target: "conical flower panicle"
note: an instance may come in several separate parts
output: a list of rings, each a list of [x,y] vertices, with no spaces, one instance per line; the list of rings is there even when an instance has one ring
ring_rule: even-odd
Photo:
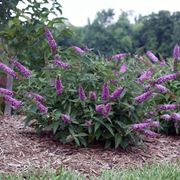
[[[16,72],[12,69],[6,65],[0,62],[0,69],[1,69],[6,73],[17,79],[18,79]]]
[[[57,76],[55,84],[56,88],[57,95],[60,96],[62,94],[63,90],[63,86],[59,76]]]
[[[170,90],[166,88],[166,87],[159,84],[156,84],[155,87],[155,89],[161,93],[166,93],[170,92]]]
[[[43,101],[44,99],[44,97],[36,93],[30,92],[27,94],[28,99],[29,98],[33,98],[37,101]]]
[[[164,83],[168,81],[178,79],[176,78],[180,77],[180,73],[172,73],[174,74],[170,74],[159,77],[156,81],[155,79],[155,84],[160,84]]]
[[[113,100],[114,100],[118,99],[121,95],[124,89],[125,88],[119,87],[118,88],[117,87],[111,95],[110,94],[110,99]]]
[[[135,102],[138,103],[142,103],[146,101],[147,100],[152,97],[153,93],[152,91],[148,91],[136,97],[135,98]]]
[[[76,46],[72,46],[72,47],[75,51],[77,54],[84,54],[85,52],[85,51],[81,49],[81,48]]]
[[[94,91],[90,91],[89,94],[89,99],[95,101],[97,98],[96,92]]]
[[[152,69],[148,69],[148,70],[143,72],[138,79],[140,83],[141,81],[141,83],[147,80],[150,80],[151,79],[153,74],[154,74],[154,71]]]
[[[14,93],[13,92],[9,90],[4,88],[0,88],[0,94],[4,95],[13,96]]]
[[[63,114],[62,113],[61,118],[63,121],[63,122],[69,124],[67,123],[71,123],[71,119],[69,115],[67,114]]]
[[[36,101],[37,108],[38,108],[41,113],[46,114],[48,113],[48,108],[43,105],[40,101]]]
[[[10,104],[13,109],[17,109],[21,107],[22,105],[22,101],[20,101],[16,99],[11,97],[12,96],[5,95],[4,98],[4,100]]]
[[[68,69],[72,66],[70,64],[66,63],[63,62],[59,56],[55,56],[54,63],[55,65],[63,69]]]
[[[158,58],[150,51],[147,51],[146,55],[147,55],[150,60],[155,63],[159,62]]]
[[[177,44],[176,44],[173,50],[173,56],[174,60],[179,60],[180,58],[180,46]]]
[[[79,98],[82,102],[83,101],[87,98],[86,97],[83,87],[80,85],[78,90],[79,94]]]
[[[27,78],[31,76],[32,75],[31,71],[24,66],[14,58],[10,61],[14,64],[14,65],[20,72],[20,73],[26,77]]]
[[[121,66],[120,71],[120,73],[125,73],[127,68],[127,64],[125,63]]]
[[[175,110],[180,108],[180,105],[176,104],[166,104],[162,105],[158,105],[157,108],[159,110]]]
[[[102,100],[104,101],[108,101],[109,99],[109,88],[108,83],[105,83],[102,88]]]
[[[154,132],[150,130],[144,130],[143,133],[144,135],[151,138],[155,138],[155,137],[159,136],[159,134]]]
[[[176,121],[180,121],[180,114],[178,113],[172,113],[171,116],[172,119]]]
[[[49,27],[45,27],[45,35],[49,45],[51,49],[53,54],[56,54],[57,53],[57,49],[58,47],[56,41],[55,41],[51,32],[48,28]]]

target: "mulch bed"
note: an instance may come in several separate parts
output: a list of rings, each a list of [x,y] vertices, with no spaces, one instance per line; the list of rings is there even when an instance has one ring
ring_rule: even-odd
[[[50,134],[45,133],[40,136],[37,135],[34,130],[30,127],[24,129],[23,118],[25,117],[19,116],[15,116],[11,117],[0,117],[0,173],[20,173],[25,171],[32,167],[37,169],[46,168],[51,168],[58,169],[62,165],[66,168],[72,169],[86,175],[99,175],[103,169],[126,168],[136,166],[141,166],[145,163],[149,163],[155,160],[158,162],[165,161],[176,161],[180,156],[180,137],[176,136],[174,137],[161,135],[160,137],[153,139],[146,139],[143,146],[133,147],[127,151],[120,149],[115,150],[113,149],[105,150],[101,147],[97,145],[91,148],[76,148],[70,145],[64,145],[56,141],[52,138]]]

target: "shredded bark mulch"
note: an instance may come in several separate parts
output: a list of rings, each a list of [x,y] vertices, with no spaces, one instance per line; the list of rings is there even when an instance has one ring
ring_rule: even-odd
[[[99,175],[103,169],[125,168],[132,167],[141,166],[145,163],[150,163],[155,161],[159,162],[164,161],[176,161],[180,156],[180,137],[176,136],[166,136],[162,135],[158,138],[150,139],[146,139],[144,145],[136,147],[132,147],[127,151],[120,149],[115,150],[113,149],[105,150],[100,146],[97,145],[91,148],[77,148],[73,146],[69,145],[64,145],[57,141],[53,139],[49,133],[45,133],[40,136],[37,135],[34,130],[30,127],[24,129],[23,116],[13,116],[11,117],[0,117],[0,173],[20,173],[25,171],[32,167],[37,169],[46,168],[51,168],[58,169],[61,165],[66,168],[74,170],[86,175]]]

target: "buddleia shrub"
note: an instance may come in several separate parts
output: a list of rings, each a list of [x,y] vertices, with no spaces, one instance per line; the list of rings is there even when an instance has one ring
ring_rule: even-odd
[[[38,131],[46,130],[50,130],[54,135],[58,139],[63,143],[76,143],[77,146],[87,146],[96,142],[103,143],[105,147],[121,147],[126,148],[129,144],[136,143],[137,145],[139,137],[136,132],[132,131],[131,125],[139,123],[140,118],[138,113],[140,106],[134,102],[134,94],[138,89],[137,83],[133,80],[136,72],[131,71],[133,68],[134,60],[127,54],[118,54],[111,57],[111,59],[96,55],[88,49],[84,50],[74,46],[68,48],[64,50],[58,47],[51,33],[48,28],[45,29],[46,35],[52,52],[47,59],[46,65],[41,72],[34,72],[30,78],[25,80],[17,85],[17,92],[18,96],[24,103],[22,110],[27,116],[25,123],[30,124]]]
[[[96,142],[103,143],[105,147],[121,147],[125,148],[130,144],[136,144],[140,141],[141,134],[152,137],[158,135],[152,129],[159,127],[159,122],[151,119],[141,119],[142,112],[145,107],[141,103],[147,98],[142,95],[134,98],[141,88],[136,78],[140,68],[143,69],[146,65],[136,59],[130,57],[129,53],[120,53],[108,58],[95,54],[87,48],[83,49],[73,46],[66,49],[59,48],[50,31],[46,26],[45,33],[48,43],[51,49],[51,53],[46,58],[46,65],[38,72],[29,72],[24,66],[18,65],[18,61],[13,62],[27,78],[16,85],[16,94],[23,104],[18,101],[15,103],[22,106],[21,111],[26,114],[25,124],[31,124],[39,133],[43,130],[48,130],[52,132],[57,139],[64,143],[76,143],[77,146],[87,146]],[[138,79],[143,79],[141,74]]]

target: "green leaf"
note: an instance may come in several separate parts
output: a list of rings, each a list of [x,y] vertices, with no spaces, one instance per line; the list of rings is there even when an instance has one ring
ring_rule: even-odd
[[[115,137],[115,148],[117,148],[120,144],[122,140],[122,136],[120,134],[116,134]]]
[[[104,148],[107,149],[111,147],[111,141],[107,140],[105,143],[105,144]]]
[[[76,143],[76,145],[80,146],[80,142],[79,141],[77,137],[76,139],[76,135],[73,130],[73,128],[72,130],[69,126],[69,131],[74,139]]]
[[[97,129],[99,128],[101,124],[98,122],[95,123],[94,131],[96,134]]]
[[[54,124],[53,122],[53,134],[55,134],[60,124],[59,122],[55,122]]]

